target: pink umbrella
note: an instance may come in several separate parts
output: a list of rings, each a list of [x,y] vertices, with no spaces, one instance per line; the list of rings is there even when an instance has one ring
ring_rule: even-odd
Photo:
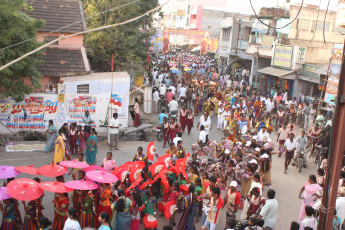
[[[69,181],[65,183],[65,186],[72,189],[83,190],[93,190],[98,188],[98,185],[92,182],[81,180],[77,180],[75,181]]]
[[[37,199],[43,195],[43,190],[38,186],[39,184],[35,181],[31,179],[22,178],[11,181],[7,186],[7,193],[12,197],[15,199],[19,200],[28,201]]]
[[[41,175],[49,177],[57,177],[65,174],[68,170],[68,169],[62,166],[54,164],[49,164],[51,165],[46,165],[39,168],[38,168],[37,172]]]
[[[11,198],[12,198],[7,192],[7,191],[6,187],[0,187],[0,202],[1,200],[5,200]]]
[[[16,170],[23,173],[35,175],[40,175],[37,172],[37,168],[33,167],[33,165],[28,165],[30,166],[23,166],[15,167],[15,171]]]
[[[73,160],[69,161],[61,161],[59,164],[65,167],[76,168],[77,168],[81,169],[86,168],[90,166],[86,163],[77,161],[78,160]]]
[[[102,183],[113,183],[117,181],[119,179],[116,176],[110,173],[101,171],[93,170],[95,171],[90,171],[86,173],[86,177],[90,179],[91,180]]]
[[[4,179],[11,178],[15,177],[20,174],[20,172],[14,169],[16,168],[12,166],[0,166],[0,179]]]
[[[69,188],[64,185],[65,184],[60,182],[54,181],[50,182],[43,182],[39,184],[39,187],[44,190],[51,192],[58,193],[67,193],[73,191],[73,189]]]
[[[91,165],[88,167],[83,169],[83,171],[88,172],[89,171],[98,170],[102,171],[107,172],[105,169],[99,166],[95,165]]]

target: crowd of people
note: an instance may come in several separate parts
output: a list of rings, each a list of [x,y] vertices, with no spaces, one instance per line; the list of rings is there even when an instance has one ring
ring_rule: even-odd
[[[23,222],[18,208],[19,202],[13,199],[5,200],[0,206],[4,216],[1,229],[15,229],[15,226],[22,226],[26,230],[41,228],[47,230],[49,225],[58,230],[79,229],[90,227],[103,230],[125,229],[138,230],[142,224],[145,229],[158,229],[157,215],[164,216],[170,224],[164,226],[159,225],[160,229],[194,230],[196,221],[200,221],[203,229],[224,229],[219,223],[223,209],[226,214],[225,229],[275,229],[278,215],[278,202],[275,198],[276,193],[272,186],[271,174],[273,155],[285,156],[284,170],[287,174],[290,165],[302,150],[310,149],[310,158],[319,154],[323,156],[320,166],[301,189],[299,196],[302,200],[299,220],[290,224],[292,229],[316,229],[318,212],[324,181],[327,176],[327,152],[329,145],[332,109],[330,108],[325,117],[320,109],[316,117],[317,105],[298,99],[289,97],[287,91],[281,90],[277,84],[270,93],[260,93],[250,87],[247,77],[247,70],[240,74],[220,74],[213,59],[189,54],[163,54],[158,57],[153,66],[150,82],[153,86],[153,110],[159,113],[158,118],[163,134],[163,148],[167,148],[164,155],[155,148],[150,152],[145,153],[143,147],[139,147],[132,160],[118,166],[112,156],[112,151],[108,152],[101,165],[104,170],[117,176],[120,180],[113,184],[101,184],[97,190],[89,191],[74,190],[69,200],[68,194],[57,193],[53,202],[55,209],[55,215],[52,222],[42,215],[42,197],[24,204],[25,217]],[[63,125],[58,131],[51,120],[47,132],[48,138],[45,152],[54,151],[53,163],[57,164],[76,155],[78,161],[96,165],[97,145],[97,133],[90,115],[87,111],[83,119],[84,128],[74,123]],[[335,229],[339,229],[345,218],[345,171],[342,171],[342,179],[339,183],[339,195],[334,222]],[[119,132],[119,123],[115,112],[109,125],[111,141],[110,150],[118,150]],[[191,144],[193,155],[187,153],[181,136],[185,133],[190,134],[193,129],[199,132],[198,140]],[[73,169],[69,173],[74,180],[85,180],[85,171],[81,169]],[[215,127],[223,132],[224,136],[221,140],[213,140],[210,131]],[[272,133],[275,129],[278,133],[277,142],[279,149],[275,153]],[[217,125],[212,125],[212,119],[216,115]],[[64,182],[64,176],[59,176],[56,181]],[[140,116],[136,116],[135,127],[140,121]],[[297,125],[303,126],[304,131],[298,131]],[[267,193],[262,193],[266,185]],[[180,71],[172,71],[173,67]],[[320,151],[319,145],[325,152]]]

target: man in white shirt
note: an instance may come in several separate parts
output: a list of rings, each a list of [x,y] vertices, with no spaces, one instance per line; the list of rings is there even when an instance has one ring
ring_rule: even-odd
[[[229,76],[226,81],[226,84],[227,88],[230,88],[232,82]]]
[[[154,112],[158,112],[158,103],[160,98],[159,95],[158,90],[155,90],[153,94],[153,103],[154,101],[153,105],[154,109],[153,107]]]
[[[286,90],[283,96],[283,101],[286,102],[288,98],[288,91]]]
[[[260,130],[257,135],[258,140],[263,141],[265,141],[269,139],[269,133],[266,131],[267,127],[265,126],[263,126]]]
[[[340,197],[337,198],[336,203],[336,209],[337,215],[340,217],[341,221],[341,225],[340,225],[341,227],[344,222],[345,216],[345,191],[343,191],[340,193]],[[345,229],[343,228],[342,228],[340,229]]]
[[[119,150],[118,146],[119,140],[119,126],[121,126],[121,124],[119,124],[118,115],[118,113],[113,113],[113,117],[110,121],[109,123],[110,135],[110,151],[117,150]],[[114,146],[115,143],[115,148],[113,148]]]
[[[172,85],[170,85],[169,88],[174,95],[176,94],[176,88]]]
[[[300,230],[304,230],[306,228],[304,227],[309,227],[315,230],[317,229],[317,222],[315,218],[313,217],[314,211],[313,207],[309,206],[305,206],[305,209],[306,217],[301,221],[300,226]]]
[[[204,125],[201,125],[200,128],[199,138],[198,141],[201,146],[204,146],[206,143],[206,139],[207,133],[206,133]]]
[[[297,149],[298,145],[297,141],[294,138],[294,134],[292,133],[289,134],[289,139],[286,140],[284,144],[285,150],[286,150],[285,157],[285,169],[284,173],[288,173],[287,172],[288,167],[292,160],[294,155],[294,151]]]
[[[178,99],[179,101],[181,97],[185,97],[183,98],[187,99],[186,95],[187,89],[185,86],[182,86],[180,89],[179,94],[179,98]]]
[[[158,76],[158,78],[161,84],[163,82],[164,78],[164,74],[162,73],[161,72]]]
[[[173,100],[169,102],[168,106],[170,114],[171,113],[173,113],[177,114],[178,107],[178,103],[175,99],[175,97],[173,97]]]
[[[173,143],[175,144],[176,147],[178,145],[178,141],[180,140],[183,141],[181,137],[182,135],[181,131],[180,133],[176,134],[178,135],[173,139]]]
[[[159,92],[160,96],[165,96],[166,92],[166,86],[163,84],[161,84],[159,88]]]
[[[274,108],[274,104],[272,96],[271,96],[266,100],[265,104],[266,102],[267,108],[266,106],[267,113],[271,113],[271,112]]]
[[[202,125],[203,125],[205,129],[207,135],[206,136],[206,142],[208,142],[209,138],[209,132],[212,128],[212,125],[210,117],[209,117],[207,112],[204,112],[204,115],[200,117],[199,121],[197,126],[200,131],[201,124]]]
[[[264,220],[264,227],[267,226],[271,227],[273,230],[275,227],[276,222],[278,215],[278,203],[276,199],[274,199],[275,197],[275,190],[271,189],[270,188],[267,192],[267,196],[268,198],[265,203],[265,204],[262,208],[258,217]]]

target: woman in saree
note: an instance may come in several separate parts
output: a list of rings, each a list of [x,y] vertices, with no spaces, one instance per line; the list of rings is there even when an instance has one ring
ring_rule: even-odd
[[[299,222],[301,222],[306,215],[305,214],[305,206],[313,206],[317,191],[322,190],[322,188],[317,182],[316,176],[314,175],[310,175],[308,181],[301,189],[298,197],[301,199],[302,199],[301,212],[300,210]],[[303,196],[302,194],[303,192]]]
[[[96,226],[98,226],[99,225],[98,218],[101,212],[107,212],[110,217],[112,213],[110,199],[112,194],[110,185],[105,183],[103,186],[99,186],[98,194],[100,194],[100,198],[98,208],[97,206]],[[102,190],[103,188],[103,192]]]
[[[119,197],[116,202],[113,203],[112,207],[113,215],[112,213],[111,224],[110,222],[112,229],[126,230],[130,230],[131,221],[132,203],[130,199],[125,197],[125,192],[122,188],[118,190],[118,195]]]
[[[65,160],[65,144],[63,138],[63,133],[64,131],[61,127],[59,130],[59,135],[56,140],[55,146],[54,159],[53,163],[56,164],[60,162],[61,161]]]
[[[83,130],[82,131],[82,126],[79,125],[77,128],[77,145],[79,153],[83,153],[84,155],[85,149],[85,134]]]
[[[97,147],[97,133],[95,129],[93,127],[90,131],[90,135],[87,142],[85,154],[87,163],[93,165],[96,163]]]
[[[87,190],[83,190],[82,193],[82,195],[84,196],[80,197],[79,202],[81,203],[81,207],[80,224],[81,228],[83,229],[87,227],[92,227],[92,228],[96,227],[95,221],[94,208],[94,203]]]
[[[63,229],[64,227],[65,222],[67,219],[67,212],[69,205],[69,201],[67,195],[67,193],[58,193],[60,194],[55,194],[56,197],[55,198],[53,201],[55,208],[55,213],[53,223],[53,229]]]
[[[196,185],[192,184],[189,187],[189,195],[186,196],[183,200],[183,204],[184,208],[183,211],[182,216],[177,226],[177,230],[195,230],[194,222],[194,218],[195,218],[198,212],[198,207],[199,205],[197,201],[197,194],[193,193],[195,192],[195,186]]]
[[[53,122],[53,120],[49,120],[49,125],[47,130],[46,131],[47,137],[47,141],[46,145],[44,149],[45,152],[48,153],[53,151],[55,146],[55,142],[57,137],[57,131],[55,126]]]
[[[39,203],[38,200],[33,200],[29,201],[27,205],[26,205],[25,201],[22,201],[23,207],[24,205],[25,215],[23,229],[24,230],[36,230],[38,226],[37,224],[38,216],[38,207]]]
[[[0,205],[0,211],[2,212],[3,218],[2,224],[0,229],[3,230],[9,230],[16,229],[16,220],[14,206],[13,201],[15,200],[11,199],[7,199],[3,201],[5,205],[5,208],[1,202]]]
[[[229,117],[226,130],[230,133],[229,134],[227,138],[229,140],[233,141],[235,137],[236,131],[236,129],[237,125],[236,127],[237,122],[235,118],[234,117],[234,112],[232,111]]]
[[[197,94],[194,100],[194,115],[196,115],[196,117],[199,113],[199,106],[200,98]]]

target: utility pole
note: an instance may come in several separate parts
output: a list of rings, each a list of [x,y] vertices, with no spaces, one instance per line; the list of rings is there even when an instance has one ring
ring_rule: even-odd
[[[339,179],[340,177],[340,172],[342,165],[345,146],[345,140],[344,142],[345,132],[345,87],[344,83],[345,73],[345,66],[344,64],[345,58],[344,54],[342,57],[341,73],[340,71],[339,81],[338,92],[335,102],[336,103],[334,120],[332,123],[331,140],[328,159],[328,168],[326,174],[326,178],[325,182],[321,208],[320,209],[320,215],[319,219],[318,230],[327,230],[332,228],[332,223],[334,216],[335,204],[337,196]]]

